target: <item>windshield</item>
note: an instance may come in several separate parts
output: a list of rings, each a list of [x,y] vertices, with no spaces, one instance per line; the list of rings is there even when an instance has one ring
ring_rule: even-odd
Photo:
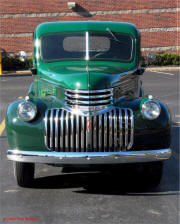
[[[107,32],[93,31],[71,32],[51,34],[42,37],[41,42],[41,56],[42,60],[46,61],[67,60],[109,60],[128,61],[132,59],[133,44],[133,40],[130,35],[125,35],[121,33],[113,32],[109,29],[107,29]]]

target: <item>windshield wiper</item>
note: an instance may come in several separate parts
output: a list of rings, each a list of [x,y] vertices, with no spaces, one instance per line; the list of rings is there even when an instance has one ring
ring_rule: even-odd
[[[122,44],[122,43],[127,45],[129,44],[124,41],[122,41],[118,40],[116,36],[115,37],[115,33],[114,35],[113,32],[108,28],[106,28],[106,32],[107,31],[110,33],[114,40]]]
[[[111,35],[114,39],[116,41],[120,42],[112,32],[109,28],[106,28],[106,29]]]

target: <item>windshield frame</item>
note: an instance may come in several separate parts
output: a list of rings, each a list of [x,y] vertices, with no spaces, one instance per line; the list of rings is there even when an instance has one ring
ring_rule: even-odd
[[[124,36],[129,36],[132,42],[131,45],[131,49],[130,58],[127,60],[118,59],[108,58],[91,58],[89,55],[90,52],[89,47],[90,42],[89,41],[89,32],[93,32],[109,33],[109,31],[104,31],[88,30],[90,31],[84,30],[85,31],[80,30],[82,31],[73,31],[59,32],[55,32],[47,33],[41,36],[39,40],[40,44],[39,53],[39,57],[42,62],[47,63],[67,61],[109,61],[116,62],[129,63],[133,61],[135,53],[135,47],[136,39],[129,34],[120,32],[114,32],[110,31],[116,36],[118,34]],[[62,34],[74,33],[75,34],[80,32],[84,32],[85,40],[85,57],[83,58],[65,58],[59,59],[61,58],[56,59],[52,59],[48,60],[44,59],[42,53],[42,42],[43,38],[48,36]]]

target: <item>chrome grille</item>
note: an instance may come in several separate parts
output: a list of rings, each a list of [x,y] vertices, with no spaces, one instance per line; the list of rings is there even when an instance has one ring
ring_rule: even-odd
[[[65,89],[65,99],[66,105],[73,107],[73,106],[88,107],[93,106],[97,107],[100,106],[104,106],[112,104],[113,98],[113,89],[95,90],[88,90],[90,91],[84,90],[77,90]]]
[[[102,114],[97,114],[93,116],[86,116],[72,113],[72,112],[62,109],[51,109],[46,111],[44,120],[45,130],[45,144],[50,150],[60,152],[112,152],[125,151],[131,148],[133,144],[134,132],[134,122],[133,113],[131,109],[112,108],[111,110],[107,111]]]

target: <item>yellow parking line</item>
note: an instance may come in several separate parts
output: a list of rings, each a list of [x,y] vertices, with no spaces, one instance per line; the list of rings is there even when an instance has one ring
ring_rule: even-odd
[[[1,136],[5,128],[5,118],[0,124],[0,136]],[[24,96],[19,96],[18,99],[22,99],[23,97]]]
[[[0,136],[1,136],[5,128],[5,120],[3,120],[0,125]]]

